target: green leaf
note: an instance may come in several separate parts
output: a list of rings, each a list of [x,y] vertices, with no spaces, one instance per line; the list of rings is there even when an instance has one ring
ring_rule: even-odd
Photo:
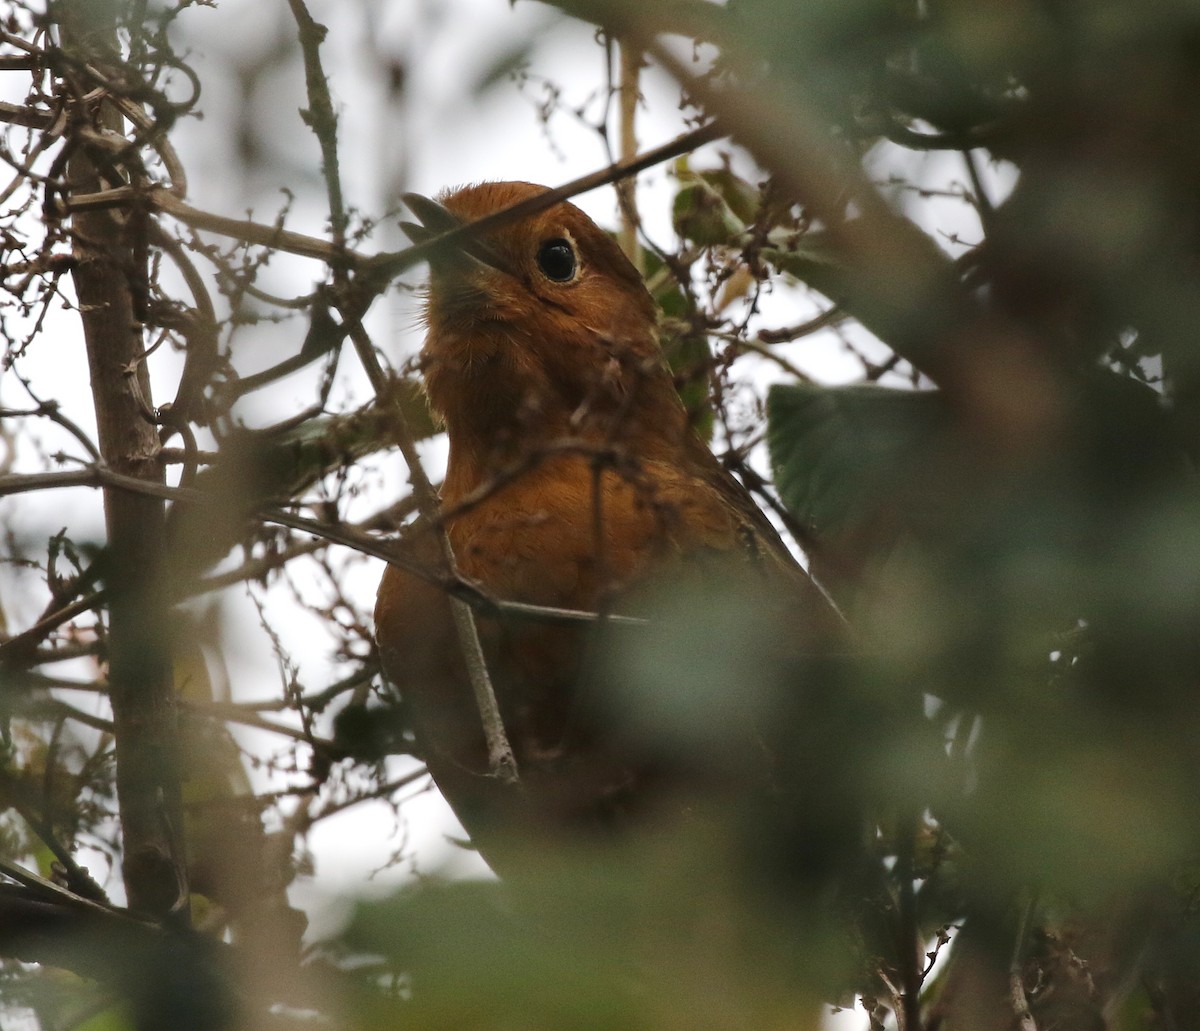
[[[710,394],[710,374],[712,355],[706,336],[689,323],[675,320],[664,323],[661,341],[663,351],[676,382],[677,388],[693,426],[705,440],[710,440],[715,419]]]
[[[838,226],[836,241],[830,231],[809,229],[798,233],[780,226],[770,231],[759,256],[777,270],[793,276],[826,296],[873,334],[918,367],[935,355],[930,346],[970,315],[971,307],[966,303],[952,266],[933,240],[922,234],[913,234],[902,253],[893,253],[886,263],[880,260],[877,235],[867,220],[851,219]]]
[[[309,420],[282,434],[276,435],[265,445],[263,457],[273,471],[282,493],[294,497],[310,487],[321,477],[338,468],[392,445],[391,422],[394,416],[389,404],[376,404],[348,414]],[[415,439],[419,441],[431,436],[437,431],[420,385],[411,379],[396,382],[389,400],[403,411]]]
[[[790,275],[810,285],[840,302],[846,299],[849,281],[845,266],[825,231],[810,229],[800,233],[776,227],[767,234],[768,245],[760,250],[759,255],[779,271]]]
[[[134,1024],[131,1018],[122,1006],[110,1006],[89,1017],[82,1022],[75,1025],[77,1031],[132,1031]]]
[[[714,417],[711,401],[709,377],[713,356],[706,334],[693,317],[694,306],[669,266],[653,250],[646,250],[643,255],[646,285],[660,311],[660,345],[676,382],[677,388],[697,432],[706,440],[711,439]]]
[[[718,169],[688,174],[674,200],[672,210],[673,225],[679,236],[701,246],[718,246],[732,244],[746,231],[748,224],[752,223],[759,206],[759,195],[755,188],[726,170]]]
[[[698,173],[699,177],[722,199],[730,211],[743,223],[750,224],[756,221],[762,208],[763,200],[759,188],[725,168],[718,168]]]
[[[635,1029],[649,1026],[638,1014],[636,995],[631,990],[629,945],[637,922],[613,902],[593,908],[586,897],[579,902],[584,912],[597,919],[585,934],[571,909],[527,904],[504,885],[494,882],[429,882],[384,900],[360,903],[345,938],[352,951],[379,956],[411,981],[411,1000],[403,1010],[410,1026],[445,1027],[483,1026],[482,1015],[489,1017],[486,1025],[595,1031],[617,1026]],[[396,1027],[395,1013],[367,1026]],[[548,889],[556,897],[558,884]]]
[[[644,249],[642,253],[642,261],[644,269],[644,281],[662,315],[667,318],[684,318],[692,312],[687,294],[680,285],[673,271],[656,252],[650,249]],[[610,237],[616,241],[616,234],[610,232]]]
[[[785,506],[820,539],[855,531],[872,521],[919,470],[930,443],[945,420],[944,403],[939,393],[887,389],[873,386],[827,387],[798,384],[773,387],[768,398],[768,444],[776,483]]]
[[[731,867],[745,845],[740,822],[725,823],[729,810],[714,808],[702,818],[663,819],[615,839],[587,835],[530,841],[521,870],[502,882],[424,880],[385,899],[360,902],[338,946],[345,958],[381,983],[386,972],[403,973],[409,992],[402,1002],[350,1023],[357,1028],[521,1028],[530,1031],[650,1031],[659,1027],[714,1027],[706,1018],[720,1006],[723,1027],[817,1027],[818,1006],[812,975],[829,976],[830,939],[797,944],[791,910],[773,898],[769,906]],[[713,914],[719,915],[720,933],[712,934]]]

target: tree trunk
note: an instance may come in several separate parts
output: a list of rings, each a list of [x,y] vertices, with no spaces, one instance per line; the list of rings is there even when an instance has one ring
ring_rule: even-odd
[[[186,913],[187,879],[181,844],[182,811],[178,771],[177,715],[171,661],[168,601],[163,576],[165,537],[164,502],[111,487],[104,496],[108,544],[106,567],[110,601],[108,646],[110,694],[115,727],[116,779],[124,852],[123,874],[130,908],[161,919],[174,912]],[[77,213],[72,218],[76,264],[73,275],[86,343],[101,454],[107,466],[118,473],[156,483],[164,482],[157,429],[145,413],[151,394],[140,323],[131,286],[145,271],[137,268],[134,228],[138,220],[103,210]],[[116,39],[110,7],[74,0],[63,0],[58,9],[66,52],[79,59],[111,49]],[[115,185],[82,146],[68,164],[71,191],[85,193]],[[99,115],[102,126],[120,132],[123,120],[116,110],[106,104]]]

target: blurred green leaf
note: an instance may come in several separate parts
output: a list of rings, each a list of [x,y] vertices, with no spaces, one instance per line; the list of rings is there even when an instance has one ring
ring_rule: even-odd
[[[124,1012],[123,1008],[115,1007],[110,1007],[88,1018],[83,1022],[75,1025],[75,1031],[131,1031],[134,1025],[128,1014]]]
[[[628,992],[629,971],[624,969],[622,938],[597,926],[578,936],[566,933],[570,910],[560,914],[559,922],[537,925],[513,903],[512,892],[497,882],[431,883],[417,890],[405,891],[384,902],[361,904],[347,933],[348,944],[369,954],[379,954],[411,980],[412,1019],[427,1027],[455,1027],[520,1025],[532,1028],[571,1028],[645,1027]]]
[[[599,1031],[695,1027],[820,1027],[820,1004],[804,984],[823,957],[796,943],[789,929],[764,918],[765,906],[749,904],[723,866],[727,857],[702,823],[666,824],[620,847],[580,839],[579,848],[529,849],[526,875],[508,883],[427,881],[380,901],[359,904],[342,942],[359,963],[376,956],[406,983],[406,1000],[368,1026],[391,1027],[400,1016],[407,1026],[422,1028],[505,1028]]]
[[[510,44],[492,55],[489,61],[471,84],[471,94],[478,99],[502,83],[510,80],[528,65],[534,46],[533,40],[519,40],[514,44]]]
[[[944,400],[937,393],[887,389],[873,386],[827,387],[805,384],[772,387],[768,400],[768,443],[776,485],[787,508],[817,537],[832,537],[853,531],[872,521],[919,469],[936,434],[946,425]]]
[[[768,233],[767,245],[758,250],[759,257],[779,272],[791,276],[824,295],[882,341],[896,348],[898,352],[916,354],[947,319],[947,303],[956,297],[957,287],[950,282],[936,283],[902,265],[893,265],[882,277],[866,278],[860,268],[847,263],[828,230],[808,228],[799,233],[779,226]],[[844,235],[852,237],[864,227],[852,220],[841,227]]]
[[[788,274],[820,291],[839,303],[847,301],[850,292],[845,268],[826,231],[810,229],[799,233],[776,227],[767,234],[768,245],[758,253],[779,271]]]

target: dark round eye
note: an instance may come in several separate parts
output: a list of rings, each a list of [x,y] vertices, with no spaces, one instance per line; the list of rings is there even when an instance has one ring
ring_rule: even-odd
[[[575,276],[577,265],[575,253],[570,243],[564,238],[554,238],[543,243],[539,249],[536,258],[539,269],[551,280],[559,283],[569,281]]]

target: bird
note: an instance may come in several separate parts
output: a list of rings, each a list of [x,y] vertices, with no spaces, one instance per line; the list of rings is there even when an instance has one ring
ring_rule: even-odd
[[[841,620],[744,487],[718,459],[692,423],[660,346],[656,306],[641,276],[616,242],[576,205],[560,200],[533,214],[434,251],[424,312],[427,333],[419,361],[429,404],[446,428],[449,448],[440,513],[460,574],[499,600],[595,613],[638,612],[641,600],[686,584],[717,593],[740,589],[779,599],[797,641],[838,636]],[[380,662],[411,720],[420,755],[482,857],[504,878],[532,842],[608,836],[653,814],[664,798],[679,799],[680,770],[700,768],[624,727],[594,661],[604,620],[591,627],[480,613],[476,622],[518,772],[517,784],[491,776],[483,730],[443,589],[396,563],[383,572],[374,616]],[[404,198],[421,222],[403,224],[417,243],[545,193],[547,187],[525,182],[485,182],[443,192],[436,201],[411,193]],[[439,554],[435,535],[417,529],[404,544],[410,555],[436,568]]]

